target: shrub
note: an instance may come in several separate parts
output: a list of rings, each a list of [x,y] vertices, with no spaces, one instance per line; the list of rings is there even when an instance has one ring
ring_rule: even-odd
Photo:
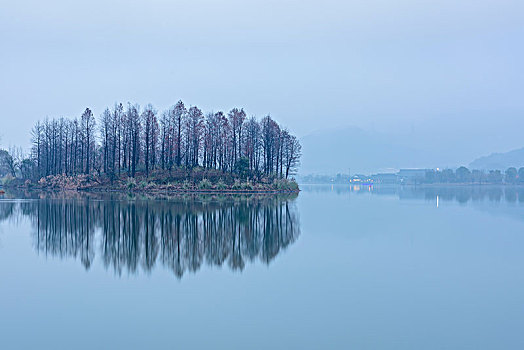
[[[299,189],[297,184],[294,180],[280,179],[275,179],[273,182],[273,188],[277,190],[290,191],[295,191]]]
[[[200,190],[201,189],[208,189],[212,188],[212,183],[207,179],[205,178],[200,181],[198,186]]]
[[[253,185],[248,181],[241,183],[241,189],[244,190],[253,190]]]
[[[234,190],[240,190],[242,187],[241,183],[237,178],[237,181],[236,179],[231,187]]]
[[[223,181],[221,178],[217,183],[216,186],[217,189],[220,190],[224,190],[228,187],[227,186]]]
[[[191,189],[192,187],[192,185],[190,181],[186,180],[184,180],[184,182],[182,184],[182,189],[187,190]]]
[[[288,182],[288,186],[289,190],[291,190],[295,191],[299,190],[299,187],[297,182],[294,179],[286,181]]]
[[[13,182],[14,178],[14,177],[9,174],[5,176],[2,180],[3,185],[8,186]]]
[[[253,186],[254,190],[261,191],[269,189],[264,184],[258,183]]]
[[[273,182],[272,187],[276,190],[282,190],[283,188],[283,184],[281,180],[277,179],[276,178]]]
[[[127,180],[126,187],[129,189],[133,189],[135,188],[137,184],[136,185],[136,180],[133,178],[128,178]]]

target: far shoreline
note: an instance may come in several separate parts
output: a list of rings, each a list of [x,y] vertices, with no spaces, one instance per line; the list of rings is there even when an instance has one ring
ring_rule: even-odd
[[[404,186],[409,187],[465,187],[482,186],[505,187],[524,187],[524,183],[518,183],[514,184],[508,183],[451,183],[424,183],[420,184],[408,183],[406,184],[384,183],[364,184],[366,185],[355,183],[299,183],[300,186],[317,185],[330,185],[351,186],[370,187],[377,186],[400,187]]]

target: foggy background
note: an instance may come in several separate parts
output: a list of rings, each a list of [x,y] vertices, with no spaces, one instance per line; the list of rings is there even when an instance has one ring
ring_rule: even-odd
[[[67,1],[0,1],[0,146],[20,145],[28,149],[32,124],[46,117],[79,116],[87,106],[97,115],[116,102],[151,103],[160,111],[182,99],[187,105],[197,105],[206,112],[244,107],[249,115],[260,117],[269,114],[303,139],[303,172],[376,171],[391,168],[467,165],[479,156],[524,148],[524,69],[524,1],[407,1],[210,1],[93,1],[80,3]]]

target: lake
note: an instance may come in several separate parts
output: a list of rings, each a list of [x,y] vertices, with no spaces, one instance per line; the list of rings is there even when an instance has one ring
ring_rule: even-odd
[[[1,349],[22,348],[87,349],[114,348],[318,349],[523,349],[524,341],[524,188],[498,187],[366,187],[333,185],[303,185],[300,195],[191,196],[152,198],[146,196],[18,193],[0,196],[0,345]]]

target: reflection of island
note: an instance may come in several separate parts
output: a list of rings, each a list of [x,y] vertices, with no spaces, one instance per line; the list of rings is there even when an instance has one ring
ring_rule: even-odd
[[[95,251],[99,250],[104,266],[113,268],[118,275],[123,271],[134,273],[141,269],[146,272],[150,272],[158,262],[170,269],[180,278],[187,271],[196,272],[204,263],[221,266],[226,262],[233,269],[243,269],[246,262],[259,259],[267,265],[283,249],[296,240],[300,233],[298,215],[293,196],[204,198],[152,199],[100,199],[89,196],[81,198],[48,198],[18,203],[21,213],[30,217],[34,225],[34,244],[37,252],[52,256],[79,258],[87,270],[95,257]],[[1,212],[15,212],[0,203]]]

